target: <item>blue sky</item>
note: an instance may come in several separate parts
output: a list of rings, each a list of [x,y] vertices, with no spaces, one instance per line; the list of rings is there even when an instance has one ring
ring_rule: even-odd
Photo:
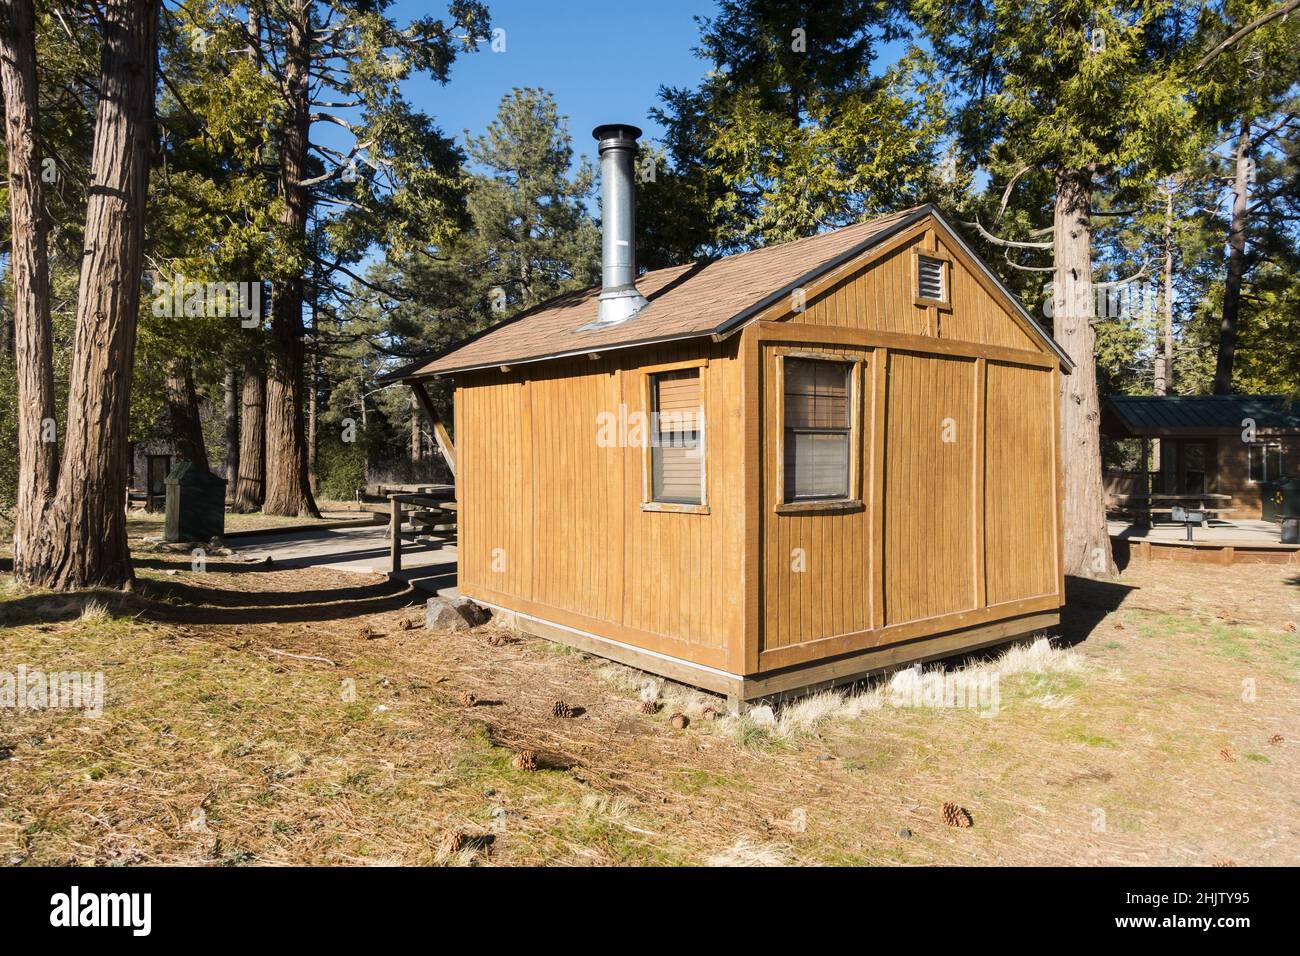
[[[480,134],[494,115],[502,97],[515,87],[536,86],[554,93],[560,114],[567,116],[576,154],[595,155],[591,129],[604,122],[627,122],[640,126],[651,139],[660,132],[647,113],[657,102],[659,85],[692,86],[702,78],[706,65],[692,53],[700,35],[694,15],[713,15],[714,4],[705,0],[657,0],[647,3],[624,0],[544,2],[526,0],[487,0],[494,26],[505,30],[505,53],[494,53],[485,47],[457,59],[447,86],[440,86],[425,76],[409,80],[404,89],[412,103],[433,117],[443,132],[464,143],[464,129]],[[400,23],[421,15],[441,15],[445,9],[438,1],[398,0],[388,12]]]

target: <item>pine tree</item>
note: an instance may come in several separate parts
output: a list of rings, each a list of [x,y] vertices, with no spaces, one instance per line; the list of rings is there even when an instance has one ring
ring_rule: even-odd
[[[810,4],[785,0],[750,3],[725,0],[714,18],[701,20],[700,56],[710,64],[710,72],[697,90],[661,89],[662,108],[652,114],[665,128],[670,167],[664,171],[664,188],[689,207],[651,199],[646,219],[657,246],[678,243],[682,253],[728,252],[805,236],[914,203],[924,195],[941,128],[942,106],[938,88],[924,79],[924,59],[914,51],[881,75],[872,75],[877,40],[896,38],[899,27],[893,3],[866,0]],[[707,224],[706,234],[664,225],[662,217],[673,214]]]
[[[1096,358],[1093,217],[1100,191],[1118,198],[1185,164],[1196,130],[1178,45],[1170,41],[1169,3],[1149,0],[1123,5],[1100,2],[1000,0],[991,6],[977,0],[915,0],[913,10],[963,101],[956,125],[968,148],[1004,181],[1008,196],[1023,179],[1038,178],[1050,187],[1052,223],[1039,232],[1049,238],[1021,245],[1052,253],[1053,281],[1051,312],[1055,338],[1075,363],[1075,373],[1063,377],[1063,445],[1065,468],[1065,565],[1067,573],[1087,577],[1108,576],[1113,569],[1102,486]]]

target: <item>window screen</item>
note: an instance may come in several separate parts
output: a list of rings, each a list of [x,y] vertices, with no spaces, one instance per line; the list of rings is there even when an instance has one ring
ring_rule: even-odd
[[[918,255],[918,294],[920,298],[942,302],[946,301],[945,278],[945,268],[943,260]]]
[[[849,497],[851,430],[850,396],[851,390],[851,364],[841,362],[787,358],[784,362],[784,495],[787,502],[811,500],[831,500]]]
[[[651,454],[651,497],[654,502],[689,504],[703,504],[703,413],[701,405],[700,374],[698,368],[653,375],[651,381],[652,425]]]

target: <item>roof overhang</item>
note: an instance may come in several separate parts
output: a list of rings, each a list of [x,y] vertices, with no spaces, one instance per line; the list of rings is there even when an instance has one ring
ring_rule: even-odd
[[[466,373],[604,353],[705,338],[717,341],[727,338],[799,288],[858,257],[928,217],[933,217],[944,233],[991,281],[1007,303],[1023,321],[1031,332],[1058,360],[1063,371],[1072,374],[1076,364],[1053,338],[1041,327],[1024,306],[935,206],[927,204],[917,208],[909,215],[845,251],[825,261],[774,292],[754,302],[713,328],[672,336],[627,341],[596,348],[571,348],[521,359],[473,364],[419,375],[418,368],[473,341],[478,335],[381,377],[380,381],[426,378],[439,379]],[[516,316],[512,321],[539,310],[543,305]],[[499,325],[478,334],[486,334]]]

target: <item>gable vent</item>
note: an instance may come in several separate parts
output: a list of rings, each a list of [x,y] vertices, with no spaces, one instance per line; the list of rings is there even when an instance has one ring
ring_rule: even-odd
[[[946,300],[945,277],[945,265],[944,260],[923,256],[918,256],[918,298],[942,302]]]

